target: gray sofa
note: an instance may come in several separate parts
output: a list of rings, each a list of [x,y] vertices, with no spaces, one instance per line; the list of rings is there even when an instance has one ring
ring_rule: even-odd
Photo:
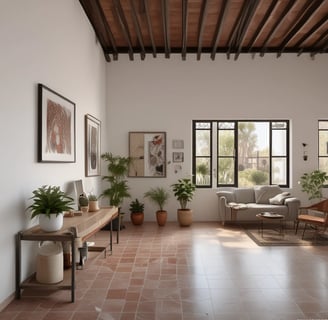
[[[218,198],[218,208],[219,220],[223,224],[228,221],[252,221],[257,220],[256,215],[263,212],[275,212],[284,215],[287,221],[295,221],[297,216],[300,203],[299,199],[291,196],[289,192],[284,192],[278,185],[264,185],[262,186],[257,186],[246,188],[219,188],[216,193]]]

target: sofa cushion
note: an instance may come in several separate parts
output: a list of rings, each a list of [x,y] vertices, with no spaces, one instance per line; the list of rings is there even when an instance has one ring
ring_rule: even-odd
[[[285,199],[291,197],[290,193],[288,192],[283,192],[279,194],[278,194],[275,196],[269,199],[269,203],[272,204],[279,205],[284,204]]]
[[[255,195],[255,202],[258,204],[269,204],[269,199],[272,198],[278,194],[282,193],[282,191],[279,186],[275,185],[266,185],[262,186],[256,186],[254,187]]]
[[[234,192],[235,194],[235,201],[238,203],[250,203],[255,202],[254,189],[252,188],[236,188]]]

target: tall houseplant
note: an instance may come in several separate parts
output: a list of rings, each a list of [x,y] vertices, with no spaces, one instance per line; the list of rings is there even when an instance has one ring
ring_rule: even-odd
[[[128,172],[129,166],[131,162],[131,157],[115,156],[111,153],[108,152],[101,155],[101,157],[107,164],[107,168],[108,174],[101,178],[109,183],[109,188],[105,189],[101,195],[103,197],[107,197],[110,205],[118,207],[119,211],[124,199],[130,197],[129,188],[128,183],[126,179]],[[118,221],[114,222],[118,224]],[[114,229],[116,227],[113,225]]]
[[[26,209],[31,209],[31,219],[38,216],[39,220],[40,227],[43,231],[50,232],[56,231],[60,230],[63,224],[63,215],[64,211],[72,210],[73,198],[69,197],[62,191],[61,191],[59,186],[49,186],[45,185],[33,191],[33,196],[29,199],[33,199],[33,203]]]
[[[172,185],[172,188],[174,195],[179,202],[180,204],[180,209],[177,210],[178,219],[180,226],[188,226],[192,224],[192,210],[188,208],[187,209],[187,205],[193,198],[196,188],[195,184],[189,178],[185,178],[183,179],[179,179],[178,182]]]
[[[307,193],[308,194],[308,198],[309,200],[318,199],[323,199],[322,190],[325,184],[328,180],[328,176],[326,172],[319,170],[315,170],[311,172],[303,174],[300,179],[300,184],[302,188],[302,191]]]
[[[159,226],[163,226],[166,224],[167,218],[167,212],[168,211],[164,210],[164,207],[167,203],[170,196],[169,192],[164,188],[162,187],[158,187],[154,188],[151,188],[149,191],[145,192],[144,197],[149,198],[149,200],[158,206],[158,210],[156,212],[156,219]]]

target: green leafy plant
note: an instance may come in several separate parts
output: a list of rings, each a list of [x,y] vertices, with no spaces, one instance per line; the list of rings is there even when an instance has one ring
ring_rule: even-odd
[[[85,207],[89,205],[89,201],[88,197],[84,194],[81,194],[79,197],[79,206],[81,207]]]
[[[49,186],[45,185],[33,191],[33,196],[29,199],[33,199],[33,204],[26,209],[31,209],[32,214],[31,219],[41,214],[44,214],[50,217],[50,214],[55,214],[57,215],[61,213],[72,209],[73,202],[73,198],[69,197],[62,191],[61,191],[59,186]]]
[[[97,201],[98,200],[97,196],[93,194],[89,194],[88,196],[88,200],[91,201]]]
[[[142,213],[143,213],[144,209],[144,204],[137,199],[133,200],[130,204],[130,207],[129,208],[131,213],[135,214]]]
[[[196,188],[195,184],[193,183],[192,183],[191,179],[185,178],[183,179],[179,179],[177,183],[173,184],[172,185],[172,189],[174,193],[174,195],[179,202],[181,207],[181,209],[187,209],[187,205],[193,198]]]
[[[115,156],[111,153],[105,153],[101,155],[101,158],[107,162],[108,175],[104,176],[101,178],[109,183],[110,187],[104,190],[101,196],[108,198],[110,205],[120,207],[124,199],[125,198],[130,197],[129,189],[126,178],[131,161],[130,157]]]
[[[158,205],[160,211],[163,211],[163,209],[167,202],[170,196],[169,192],[164,188],[162,187],[158,187],[154,188],[151,188],[149,191],[145,192],[144,197],[149,198],[154,204]]]
[[[301,177],[299,182],[302,188],[302,191],[307,193],[308,195],[309,200],[315,199],[319,199],[323,198],[322,193],[322,189],[328,179],[328,176],[326,172],[319,170],[315,170],[309,173],[304,173]]]

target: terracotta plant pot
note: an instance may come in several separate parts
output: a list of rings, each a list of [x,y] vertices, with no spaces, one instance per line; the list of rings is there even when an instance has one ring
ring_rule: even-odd
[[[142,212],[138,213],[132,213],[130,214],[131,222],[135,225],[142,225],[144,220],[144,213]]]
[[[189,226],[191,225],[193,220],[192,217],[192,210],[190,209],[178,209],[177,212],[178,221],[180,226],[183,227]]]
[[[158,210],[156,213],[156,217],[158,225],[160,226],[164,226],[166,224],[167,218],[167,211],[163,210]]]

